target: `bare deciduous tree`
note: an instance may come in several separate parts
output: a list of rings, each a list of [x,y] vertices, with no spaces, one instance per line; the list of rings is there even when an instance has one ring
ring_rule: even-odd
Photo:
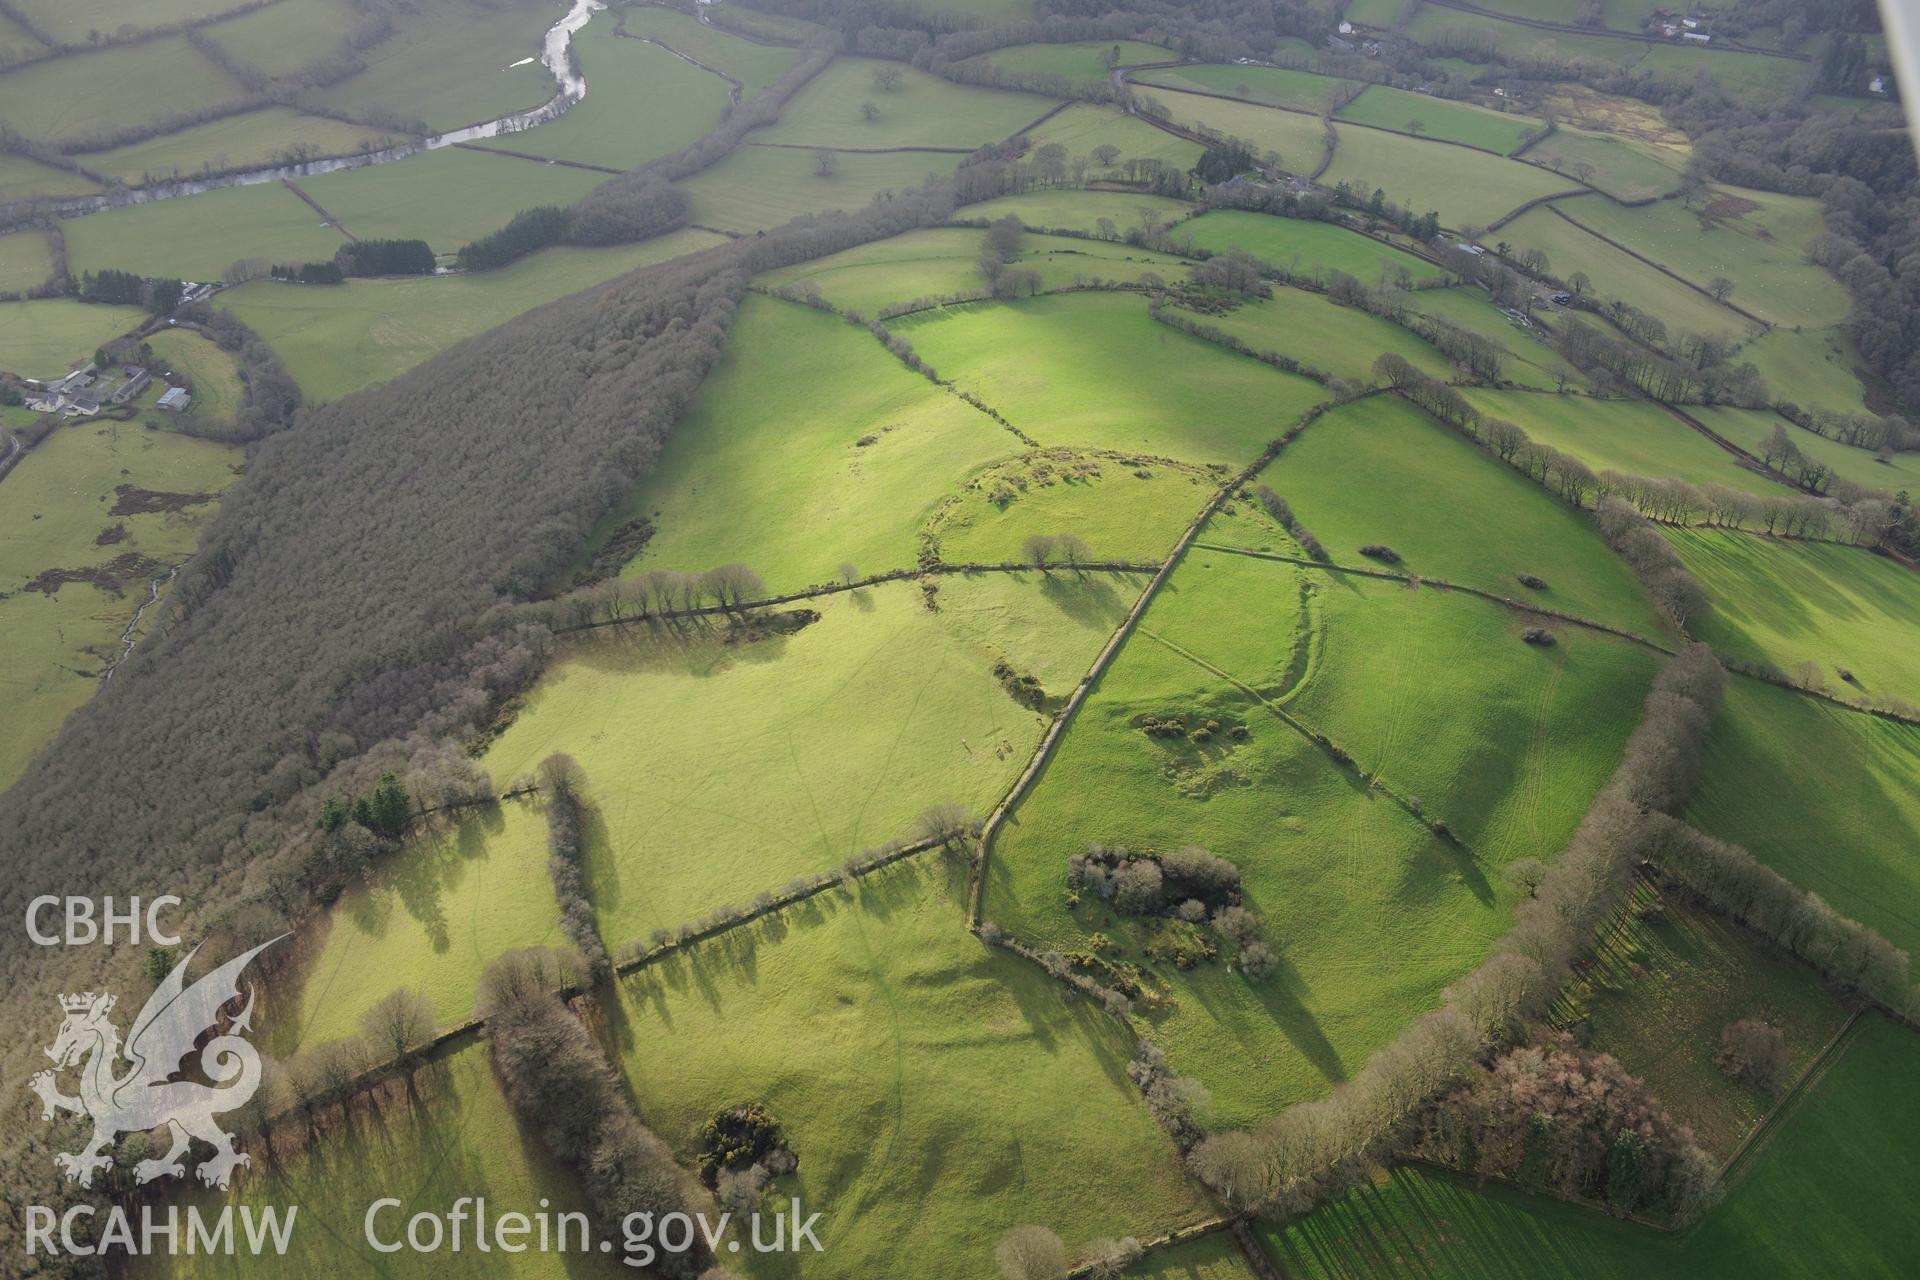
[[[403,988],[393,992],[367,1011],[361,1021],[363,1033],[378,1058],[399,1066],[411,1075],[419,1060],[419,1051],[435,1037],[437,1025],[431,1004],[417,989]]]
[[[1059,1237],[1047,1228],[1036,1225],[1026,1225],[1013,1228],[1004,1234],[995,1249],[995,1262],[1003,1280],[1062,1280],[1068,1270],[1066,1251]]]

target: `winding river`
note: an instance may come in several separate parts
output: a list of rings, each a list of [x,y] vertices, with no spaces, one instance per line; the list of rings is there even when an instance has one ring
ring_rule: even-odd
[[[518,132],[558,117],[587,95],[586,79],[575,71],[569,52],[572,38],[598,11],[606,9],[605,0],[574,0],[569,12],[545,32],[540,61],[553,76],[558,90],[551,99],[539,107],[440,134],[350,156],[263,167],[212,177],[182,179],[98,195],[37,203],[36,209],[64,216],[203,193],[214,189],[255,185],[387,163],[428,151]]]

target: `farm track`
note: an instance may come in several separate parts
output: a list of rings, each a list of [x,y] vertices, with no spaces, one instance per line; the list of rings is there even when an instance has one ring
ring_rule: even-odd
[[[1034,785],[1080,707],[1130,636],[1153,599],[1195,541],[1204,525],[1248,480],[1278,455],[1284,444],[1308,424],[1316,411],[1310,413],[1258,457],[1222,484],[1194,518],[1101,651],[1037,747],[1025,769],[982,827],[968,891],[968,924],[971,929],[979,925],[992,839],[1015,807]]]

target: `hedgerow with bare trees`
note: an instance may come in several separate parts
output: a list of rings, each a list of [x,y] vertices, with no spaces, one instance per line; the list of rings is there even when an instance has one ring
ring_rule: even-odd
[[[1441,1093],[1471,1079],[1488,1044],[1509,1042],[1545,1014],[1578,959],[1630,886],[1634,868],[1659,838],[1659,816],[1683,806],[1697,784],[1699,756],[1727,678],[1709,649],[1695,643],[1673,657],[1658,674],[1620,764],[1566,846],[1515,909],[1513,926],[1484,963],[1449,990],[1443,1006],[1416,1020],[1328,1097],[1287,1109],[1255,1131],[1232,1131],[1208,1137],[1190,1154],[1192,1169],[1235,1211],[1263,1208],[1285,1213],[1300,1212],[1365,1176],[1372,1163],[1411,1135],[1413,1122]]]
[[[598,931],[594,909],[586,894],[583,861],[583,776],[575,759],[561,752],[542,760],[537,775],[549,830],[549,869],[561,915],[561,926],[584,959],[586,980],[595,986],[612,976],[612,961]]]
[[[534,1126],[552,1155],[576,1169],[602,1235],[618,1239],[617,1225],[631,1214],[689,1213],[696,1208],[689,1176],[675,1163],[668,1147],[641,1123],[622,1084],[591,1035],[557,993],[566,984],[564,967],[551,952],[530,949],[506,952],[482,978],[479,1012],[485,1018],[492,1060],[507,1100]],[[670,1252],[662,1241],[656,1271],[670,1280],[693,1280],[702,1270],[698,1235],[683,1252]]]

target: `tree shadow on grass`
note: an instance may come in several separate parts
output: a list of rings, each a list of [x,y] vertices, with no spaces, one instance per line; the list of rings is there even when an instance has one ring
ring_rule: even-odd
[[[708,678],[724,675],[731,666],[744,662],[771,663],[785,656],[790,638],[784,634],[764,634],[754,640],[730,639],[730,623],[718,614],[700,617],[645,621],[580,633],[567,641],[560,660],[579,664],[592,670],[616,674],[662,673]]]
[[[1040,583],[1042,597],[1080,625],[1093,629],[1111,630],[1125,615],[1132,601],[1123,598],[1106,575],[1082,574],[1067,570],[1043,573]]]
[[[448,891],[457,887],[471,863],[485,854],[489,836],[498,834],[505,824],[495,805],[484,805],[461,811],[451,831],[441,830],[412,845],[393,859],[388,879],[408,913],[422,925],[434,952],[445,952],[450,947],[450,933],[442,899]]]
[[[1277,951],[1274,971],[1265,979],[1248,987],[1270,1020],[1306,1062],[1330,1084],[1342,1084],[1348,1077],[1344,1062],[1306,1003],[1308,990],[1296,967],[1282,952]],[[1197,982],[1179,978],[1174,982],[1178,997],[1193,1001],[1212,1020],[1229,1028],[1252,1056],[1261,1049],[1257,1033],[1249,1036],[1236,1011],[1235,1003],[1211,994],[1208,989],[1215,975]],[[1220,973],[1217,979],[1234,982],[1245,982],[1243,975]]]
[[[582,869],[585,892],[597,919],[617,915],[623,899],[618,860],[613,848],[610,829],[600,808],[591,798],[591,779],[586,793],[577,801],[580,820]],[[602,933],[603,942],[610,942]]]

